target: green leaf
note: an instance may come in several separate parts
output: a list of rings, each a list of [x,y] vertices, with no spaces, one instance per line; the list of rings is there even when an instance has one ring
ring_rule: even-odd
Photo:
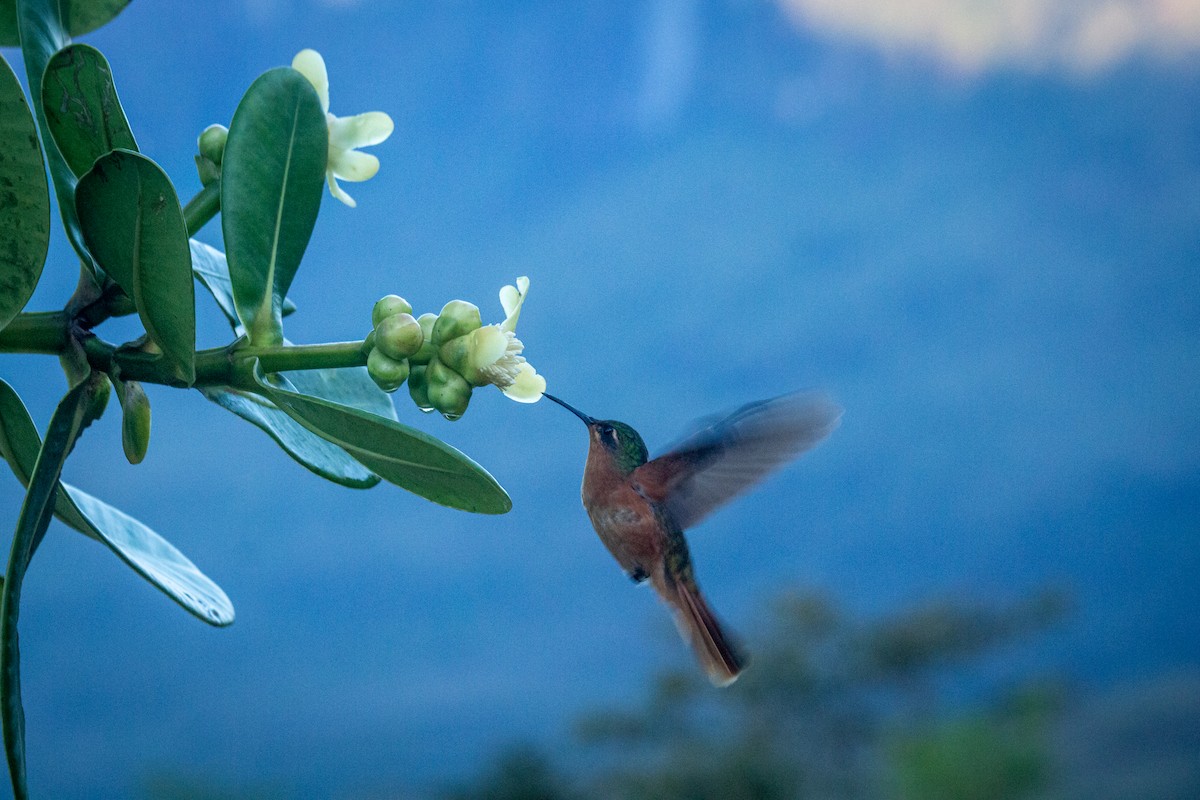
[[[148,335],[159,346],[177,378],[189,385],[194,381],[195,318],[192,267],[186,226],[176,193],[168,177],[156,163],[137,153],[118,149],[99,158],[78,184],[75,201],[85,240],[101,266],[132,298]]]
[[[298,392],[347,406],[394,421],[398,419],[391,397],[379,388],[370,377],[365,367],[293,371],[282,373]]]
[[[51,57],[70,42],[68,34],[69,22],[73,16],[92,18],[89,12],[81,11],[74,16],[71,11],[72,4],[67,0],[17,0],[16,7],[20,36],[20,41],[36,117],[41,134],[44,153],[54,185],[63,224],[69,240],[87,269],[100,280],[102,276],[84,241],[76,212],[74,191],[77,179],[49,135],[40,89],[42,76]],[[92,5],[108,7],[113,4],[98,0]],[[76,0],[82,9],[84,4],[81,0]]]
[[[82,177],[102,155],[117,149],[137,151],[136,142],[118,98],[109,65],[102,53],[89,45],[72,44],[57,52],[48,62],[41,86],[42,102],[49,131],[67,165],[76,177]]]
[[[33,118],[18,80],[6,61],[0,56],[0,331],[25,307],[37,284],[47,256],[50,234],[50,201],[44,163]]]
[[[202,572],[173,545],[143,523],[112,506],[69,484],[62,483],[67,500],[84,524],[81,532],[99,539],[131,568],[200,620],[215,626],[226,626],[234,622],[234,609],[225,592]]]
[[[237,314],[255,345],[276,345],[282,341],[282,302],[298,269],[317,218],[328,154],[327,122],[314,88],[301,74],[290,68],[276,68],[260,76],[248,89],[232,119],[222,162],[221,213],[224,239]]]
[[[243,333],[234,302],[232,286],[227,260],[223,252],[203,242],[192,239],[190,243],[193,272],[195,276],[214,298],[235,332],[239,335]],[[282,315],[287,316],[295,311],[296,305],[289,299],[285,297],[282,308]]]
[[[301,464],[323,478],[351,488],[369,488],[379,483],[379,477],[366,468],[342,449],[306,429],[268,400],[255,393],[228,387],[199,387],[206,398],[264,430],[290,455]],[[365,368],[310,370],[287,373],[296,388],[303,393],[354,407],[366,412],[396,420],[396,412],[389,396],[380,390],[370,378]]]
[[[60,4],[69,10],[67,27],[72,36],[78,36],[91,32],[115,18],[131,0],[75,0],[71,3],[67,0],[60,0]],[[11,0],[4,0],[0,5],[0,46],[17,48],[20,44],[17,22],[17,4]]]
[[[310,432],[265,398],[253,393],[229,387],[206,386],[197,388],[206,398],[263,430],[286,452],[299,463],[321,477],[349,488],[369,488],[379,483],[379,478],[342,449]]]
[[[507,494],[489,473],[463,453],[433,437],[389,419],[348,406],[299,393],[288,378],[280,375],[263,376],[257,365],[255,376],[260,388],[269,399],[307,429],[336,444],[384,479],[436,503],[472,512],[496,514],[505,513],[511,509],[511,501]]]
[[[4,457],[23,486],[27,487],[30,481],[34,464],[41,447],[41,439],[27,410],[14,389],[4,381],[0,379],[0,454]]]
[[[6,754],[15,797],[19,800],[27,798],[23,709],[21,700],[18,625],[23,580],[36,546],[46,532],[53,514],[63,465],[85,423],[98,383],[94,380],[85,380],[68,392],[53,414],[46,437],[37,457],[14,535],[0,602],[0,713]]]
[[[64,483],[55,505],[55,517],[81,533],[106,545],[123,561],[149,582],[203,621],[215,625],[228,625],[234,620],[233,608],[224,592],[171,544],[145,525],[79,489]],[[0,380],[0,451],[22,484],[28,486],[42,442],[34,424],[21,400],[9,385]]]

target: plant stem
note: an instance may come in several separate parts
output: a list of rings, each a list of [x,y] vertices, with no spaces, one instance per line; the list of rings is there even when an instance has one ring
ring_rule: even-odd
[[[193,236],[220,211],[220,181],[219,179],[203,187],[186,205],[183,210],[188,235]]]
[[[66,348],[68,337],[68,315],[60,310],[53,312],[35,312],[18,314],[0,333],[0,352],[15,352],[49,354],[59,354]]]
[[[265,373],[309,369],[340,368],[365,365],[367,358],[362,341],[353,341],[312,345],[287,345],[268,347],[240,347],[232,352],[233,361],[246,362],[256,357]]]
[[[251,362],[257,358],[265,372],[354,367],[365,365],[367,358],[360,341],[303,345],[251,346],[240,340],[229,346],[197,351],[195,355],[196,385],[242,385]],[[63,312],[20,313],[0,334],[0,352],[31,353],[57,355],[66,351],[72,336],[68,315]],[[93,368],[109,373],[118,372],[122,379],[176,386],[181,386],[161,365],[159,355],[139,350],[119,347],[89,333],[81,335],[76,332],[88,361]]]

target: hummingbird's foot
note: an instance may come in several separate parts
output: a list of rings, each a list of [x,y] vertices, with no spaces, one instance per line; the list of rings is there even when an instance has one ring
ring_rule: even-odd
[[[639,566],[634,568],[633,570],[628,573],[628,577],[636,584],[640,584],[646,581],[649,576],[647,572]]]

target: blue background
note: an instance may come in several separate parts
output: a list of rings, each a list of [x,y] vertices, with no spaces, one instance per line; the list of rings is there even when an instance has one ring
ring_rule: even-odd
[[[798,387],[825,387],[847,408],[842,426],[826,444],[694,531],[690,538],[699,577],[716,609],[754,648],[755,614],[784,587],[816,588],[857,613],[874,614],[936,596],[1008,601],[1047,584],[1067,588],[1077,605],[1069,626],[1039,648],[1030,670],[1057,671],[1098,689],[1200,666],[1200,62],[1186,50],[1162,57],[1149,44],[1092,71],[1016,58],[957,68],[921,45],[896,46],[793,20],[774,4],[731,0],[589,3],[259,3],[133,4],[112,25],[84,39],[106,52],[141,149],[168,169],[184,198],[200,188],[192,164],[195,136],[209,123],[227,123],[246,85],[305,46],[324,53],[335,115],[383,109],[396,121],[376,179],[344,186],[360,203],[353,211],[328,198],[292,295],[301,310],[287,321],[287,337],[300,343],[362,338],[377,297],[398,292],[424,312],[460,296],[499,322],[498,287],[526,274],[533,282],[518,332],[551,390],[589,413],[635,424],[653,450],[674,439],[690,419]],[[172,540],[230,594],[239,617],[226,631],[199,625],[97,546],[56,524],[28,575],[21,627],[31,783],[39,796],[128,796],[159,771],[197,775],[233,786],[264,782],[313,795],[356,796],[378,787],[418,788],[470,772],[497,745],[520,736],[566,750],[567,719],[583,710],[636,698],[654,669],[689,658],[650,591],[632,587],[594,537],[577,499],[587,440],[580,422],[551,404],[519,405],[483,390],[459,423],[421,415],[398,393],[400,417],[466,450],[509,488],[515,507],[506,517],[475,517],[429,505],[389,485],[360,493],[325,483],[290,460],[263,434],[192,393],[150,387],[155,429],[148,459],[135,469],[121,458],[118,414],[90,429],[68,466],[67,479],[135,515]],[[0,366],[43,426],[63,385],[50,359],[3,355]],[[60,239],[30,310],[60,307],[75,283],[73,260]],[[198,293],[201,346],[224,345],[228,332],[214,305]],[[12,525],[22,497],[14,480],[1,484],[0,518]],[[116,324],[113,341],[137,333]]]

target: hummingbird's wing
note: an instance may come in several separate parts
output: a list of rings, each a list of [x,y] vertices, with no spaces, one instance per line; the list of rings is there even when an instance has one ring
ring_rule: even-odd
[[[818,392],[798,392],[748,404],[726,417],[707,423],[666,452],[638,467],[630,476],[644,496],[666,508],[681,529],[692,527],[717,508],[742,493],[775,469],[815,446],[837,427],[843,410],[826,395]]]

